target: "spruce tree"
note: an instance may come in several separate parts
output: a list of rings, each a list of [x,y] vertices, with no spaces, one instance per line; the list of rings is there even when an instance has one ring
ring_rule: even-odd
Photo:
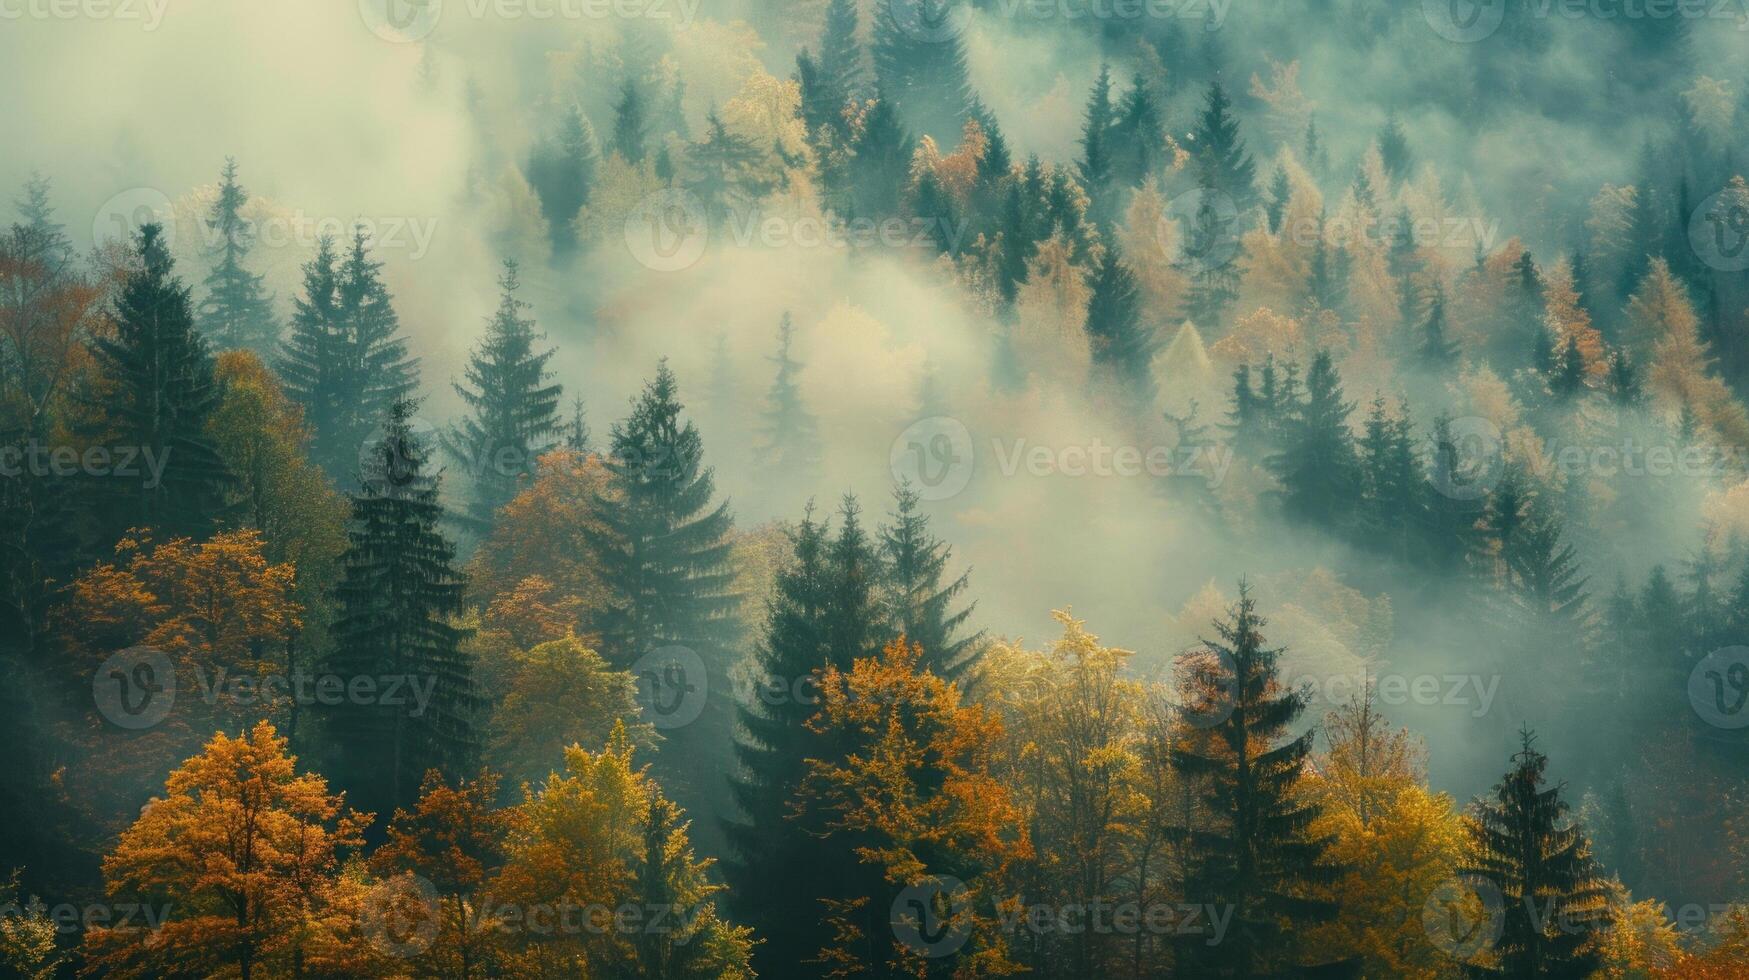
[[[470,413],[443,435],[443,449],[466,471],[472,484],[468,520],[481,530],[490,525],[496,512],[518,492],[519,484],[533,475],[539,455],[552,446],[560,432],[558,409],[562,386],[553,382],[547,366],[553,350],[536,351],[539,338],[534,321],[521,315],[528,305],[516,297],[520,285],[516,262],[506,259],[499,283],[501,294],[498,310],[488,321],[486,335],[474,349],[465,372],[465,383],[452,384]]]
[[[1255,165],[1239,132],[1238,120],[1230,113],[1231,102],[1218,80],[1210,85],[1203,110],[1192,133],[1193,151],[1200,186],[1227,194],[1242,219],[1257,201]]]
[[[1386,124],[1379,134],[1378,141],[1380,154],[1386,176],[1396,185],[1409,178],[1413,163],[1413,158],[1406,135],[1394,111],[1387,118]]]
[[[1550,390],[1559,400],[1568,401],[1585,390],[1587,374],[1583,356],[1574,337],[1568,335],[1562,339],[1549,379]]]
[[[1359,472],[1349,420],[1353,406],[1346,398],[1330,353],[1320,350],[1315,354],[1305,380],[1305,397],[1288,421],[1281,451],[1268,460],[1268,467],[1280,483],[1283,513],[1292,520],[1331,530],[1344,528],[1359,496]]]
[[[37,244],[36,253],[52,271],[57,271],[71,259],[72,247],[64,232],[64,226],[54,220],[54,209],[51,199],[51,182],[49,178],[34,171],[25,183],[23,194],[16,203],[21,225],[29,234],[29,240]]]
[[[1449,325],[1446,313],[1446,299],[1443,284],[1436,280],[1432,288],[1432,293],[1422,327],[1422,339],[1417,355],[1418,364],[1425,370],[1443,372],[1455,365],[1460,353],[1458,345],[1448,334]]]
[[[729,565],[732,519],[726,501],[715,501],[714,472],[704,464],[704,447],[695,423],[683,418],[676,379],[665,360],[632,403],[629,416],[612,426],[605,465],[613,484],[610,492],[595,499],[600,526],[584,530],[590,553],[609,598],[592,621],[605,659],[621,670],[667,648],[683,647],[694,655],[706,676],[675,678],[675,682],[704,692],[703,712],[688,724],[668,729],[655,765],[677,800],[690,812],[710,812],[729,760],[733,718],[728,697],[731,649],[740,632],[735,614],[742,600],[730,590],[734,572]]]
[[[713,228],[726,227],[731,215],[745,211],[770,189],[771,181],[760,171],[767,154],[746,137],[729,131],[713,108],[707,115],[707,129],[702,139],[690,144],[683,169],[686,186],[698,197]]]
[[[221,515],[225,493],[231,480],[208,435],[207,423],[220,397],[208,344],[194,327],[188,290],[174,272],[174,263],[156,223],[143,224],[135,240],[132,266],[124,273],[113,304],[113,333],[93,339],[91,350],[96,369],[91,442],[137,454],[138,477],[93,477],[102,539],[108,543],[132,526],[154,528],[166,539],[177,536],[204,537]],[[155,478],[150,472],[154,465],[163,469]]]
[[[780,321],[778,350],[769,360],[776,366],[776,373],[767,396],[764,441],[760,449],[761,462],[778,478],[788,482],[807,481],[817,476],[823,453],[816,420],[803,402],[797,378],[803,366],[792,357],[793,325],[787,311]]]
[[[1274,235],[1282,232],[1282,222],[1292,191],[1290,180],[1285,167],[1278,166],[1272,179],[1266,209],[1266,216],[1269,223],[1269,231]]]
[[[858,4],[853,0],[828,0],[817,61],[822,107],[828,110],[833,125],[842,129],[846,125],[843,112],[846,105],[862,97],[865,82],[864,55],[857,38],[859,27]]]
[[[418,385],[418,360],[409,356],[389,294],[380,277],[381,264],[368,257],[364,232],[358,229],[345,259],[337,264],[331,241],[324,239],[304,273],[304,296],[297,303],[280,368],[288,394],[301,404],[313,431],[312,457],[337,484],[353,485],[366,439],[396,401],[411,395]]]
[[[338,608],[323,671],[352,684],[359,678],[375,678],[377,697],[317,701],[317,710],[335,765],[329,770],[359,808],[381,814],[412,804],[424,773],[434,767],[453,777],[468,771],[477,745],[476,722],[483,703],[473,683],[471,657],[463,647],[466,631],[454,623],[463,606],[465,580],[454,566],[455,548],[438,527],[444,515],[428,447],[412,428],[414,403],[400,397],[390,404],[378,439],[366,453],[361,491],[352,495],[341,579],[333,591]],[[390,698],[392,678],[401,678],[399,698]]]
[[[851,217],[882,219],[899,214],[904,189],[910,182],[910,168],[915,144],[910,134],[901,123],[894,105],[883,93],[864,115],[862,128],[856,137],[848,169],[851,192]]]
[[[1152,329],[1142,321],[1140,294],[1134,276],[1123,263],[1117,247],[1113,244],[1105,249],[1098,267],[1089,277],[1088,285],[1090,292],[1084,327],[1101,381],[1113,387],[1117,402],[1129,410],[1139,412],[1149,409],[1154,403],[1155,388],[1151,365],[1157,346]]]
[[[1324,858],[1332,840],[1309,831],[1320,810],[1299,788],[1314,732],[1289,737],[1308,700],[1305,692],[1285,690],[1278,675],[1279,649],[1268,648],[1261,630],[1267,623],[1257,612],[1248,585],[1241,581],[1239,599],[1222,622],[1215,623],[1217,639],[1202,641],[1206,651],[1186,662],[1183,738],[1171,749],[1171,766],[1195,787],[1204,819],[1175,829],[1187,858],[1183,893],[1232,915],[1222,942],[1208,942],[1209,923],[1179,944],[1178,968],[1185,976],[1254,977],[1295,975],[1304,929],[1335,917],[1336,903],[1314,897],[1314,891],[1335,881],[1341,870]],[[1340,965],[1323,967],[1339,975]]]
[[[790,815],[811,758],[834,762],[843,750],[806,726],[817,709],[818,676],[829,666],[848,671],[856,659],[876,655],[889,636],[877,589],[881,575],[877,555],[862,528],[856,500],[845,498],[836,537],[808,512],[792,537],[792,558],[778,574],[761,640],[756,647],[750,698],[740,705],[733,797],[740,814],[726,825],[731,853],[724,866],[738,920],[752,925],[763,942],[755,957],[760,976],[799,977],[815,976],[803,965],[833,938],[819,925],[827,912],[819,899],[841,897],[865,872],[855,854],[840,840],[822,841],[825,829]]]
[[[1224,328],[1226,312],[1237,299],[1241,273],[1239,251],[1233,247],[1239,230],[1234,225],[1236,219],[1224,215],[1217,205],[1217,197],[1205,190],[1198,198],[1197,210],[1185,232],[1186,238],[1185,254],[1192,258],[1191,279],[1184,302],[1184,315],[1206,333]]]
[[[975,608],[975,603],[958,610],[950,607],[968,586],[969,570],[944,585],[943,578],[952,549],[928,532],[928,518],[918,510],[920,496],[906,483],[896,488],[892,524],[880,530],[880,548],[884,560],[883,591],[893,630],[922,651],[921,667],[947,680],[957,680],[974,661],[983,634],[958,635]]]
[[[1625,348],[1618,347],[1611,350],[1608,359],[1608,392],[1613,403],[1622,408],[1636,408],[1644,401],[1644,394],[1638,369]]]
[[[599,145],[593,128],[578,106],[570,105],[564,109],[553,131],[538,142],[530,156],[527,167],[528,180],[538,199],[547,225],[555,259],[572,254],[578,245],[575,220],[588,199],[595,183],[600,157]]]
[[[634,80],[628,78],[622,85],[620,97],[614,108],[614,121],[612,133],[612,148],[627,162],[635,166],[642,163],[646,152],[648,113],[643,94]]]
[[[892,101],[906,129],[931,136],[945,146],[956,141],[973,105],[963,41],[956,27],[957,18],[968,11],[958,9],[962,0],[880,0],[876,8],[873,37],[873,59],[876,81],[882,101]]]
[[[1158,171],[1165,153],[1164,129],[1159,107],[1150,89],[1139,74],[1120,102],[1110,134],[1109,152],[1115,181],[1121,187],[1138,187]]]
[[[1090,200],[1093,220],[1103,229],[1109,229],[1113,205],[1111,198],[1114,179],[1113,142],[1114,111],[1111,96],[1111,81],[1109,68],[1102,64],[1085,109],[1080,144],[1082,155],[1076,167],[1080,183]]]
[[[219,239],[213,250],[216,260],[205,282],[207,297],[198,310],[198,325],[210,343],[219,350],[242,348],[269,353],[278,347],[279,327],[272,311],[272,298],[263,291],[263,276],[249,273],[243,264],[251,246],[250,231],[240,213],[247,200],[247,191],[237,183],[237,166],[234,158],[227,158],[219,194],[209,213],[207,225]]]
[[[1570,819],[1560,784],[1545,788],[1547,758],[1533,747],[1534,736],[1525,728],[1513,767],[1496,787],[1492,799],[1478,801],[1467,823],[1471,851],[1460,867],[1462,877],[1499,891],[1503,914],[1499,937],[1486,960],[1464,965],[1470,977],[1543,978],[1582,978],[1592,976],[1602,962],[1594,940],[1610,926],[1609,891],[1595,864],[1583,829]]]

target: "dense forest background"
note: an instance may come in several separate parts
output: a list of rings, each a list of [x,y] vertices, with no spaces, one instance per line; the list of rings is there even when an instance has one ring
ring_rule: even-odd
[[[9,100],[0,186],[17,189],[0,247],[0,777],[3,969],[21,976],[1741,976],[1749,940],[1749,198],[1749,12],[1729,5],[1021,0],[525,0],[226,6],[141,2],[21,6],[0,25]]]

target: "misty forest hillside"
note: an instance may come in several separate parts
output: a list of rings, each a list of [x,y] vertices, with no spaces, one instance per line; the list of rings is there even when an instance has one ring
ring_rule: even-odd
[[[372,0],[316,5],[130,0],[0,5],[4,215],[0,271],[0,975],[24,977],[1106,978],[1298,977],[1723,978],[1749,975],[1749,14],[1731,4],[1160,0]]]

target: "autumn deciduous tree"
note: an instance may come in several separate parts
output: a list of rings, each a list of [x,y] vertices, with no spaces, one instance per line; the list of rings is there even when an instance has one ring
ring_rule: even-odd
[[[487,752],[490,763],[516,781],[539,784],[561,758],[565,746],[603,744],[619,724],[626,723],[637,744],[650,745],[653,741],[653,729],[647,724],[635,722],[640,710],[635,695],[635,680],[630,673],[612,670],[603,658],[573,635],[543,643],[515,657],[507,691],[493,711],[488,733]]]
[[[165,909],[165,921],[155,932],[127,927],[93,929],[86,938],[87,972],[93,975],[146,978],[182,975],[233,975],[247,980],[258,975],[321,974],[319,935],[337,928],[327,913],[342,889],[341,861],[348,851],[359,846],[369,817],[347,809],[318,774],[297,774],[296,763],[272,725],[264,720],[239,738],[217,733],[203,750],[171,774],[163,795],[147,805],[102,864],[106,890],[111,899],[153,903]]]
[[[412,949],[420,975],[449,977],[461,980],[497,975],[497,931],[482,928],[481,894],[502,863],[504,847],[512,824],[510,812],[495,806],[500,777],[487,770],[476,778],[448,784],[435,769],[425,773],[418,801],[411,810],[397,810],[388,828],[388,840],[371,855],[371,867],[382,874],[413,873],[429,884],[436,897],[436,931],[422,949]]]
[[[611,494],[612,477],[599,456],[563,447],[541,457],[534,481],[500,510],[497,522],[467,566],[473,593],[487,603],[516,594],[533,575],[550,584],[554,602],[571,595],[581,600],[580,616],[606,603],[608,595],[596,564],[589,559],[588,534],[603,530],[596,500]],[[574,621],[578,634],[585,633],[584,622],[580,618]],[[541,639],[557,639],[563,632]]]
[[[797,808],[821,813],[828,834],[847,836],[863,866],[879,872],[875,894],[841,893],[827,903],[834,941],[819,951],[818,959],[833,975],[926,976],[952,971],[955,976],[994,976],[1017,972],[997,917],[1016,900],[1001,893],[1010,864],[1031,855],[1021,811],[996,771],[1003,725],[986,707],[962,703],[959,689],[921,667],[922,649],[901,639],[887,645],[879,657],[858,658],[848,672],[829,666],[820,678],[820,709],[807,726],[846,750],[839,761],[811,759]],[[945,874],[965,886],[954,900],[960,915],[949,921],[958,949],[922,949],[892,925],[894,902],[902,893],[940,881]]]
[[[523,976],[585,975],[664,980],[750,980],[751,932],[727,923],[717,913],[714,896],[723,889],[708,880],[709,861],[694,858],[685,820],[646,771],[633,765],[633,740],[623,726],[616,728],[603,749],[595,753],[574,745],[565,750],[563,771],[552,773],[516,810],[503,870],[490,890],[495,904],[521,910],[577,908],[584,916],[550,918],[545,929],[535,917],[519,927],[508,923],[507,974]]]

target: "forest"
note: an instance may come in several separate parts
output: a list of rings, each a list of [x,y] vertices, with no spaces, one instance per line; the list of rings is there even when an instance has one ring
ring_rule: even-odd
[[[1323,978],[1749,978],[1749,7],[1678,0],[1426,0],[357,0],[328,4],[0,0],[0,129],[0,681],[0,976],[27,978]]]

